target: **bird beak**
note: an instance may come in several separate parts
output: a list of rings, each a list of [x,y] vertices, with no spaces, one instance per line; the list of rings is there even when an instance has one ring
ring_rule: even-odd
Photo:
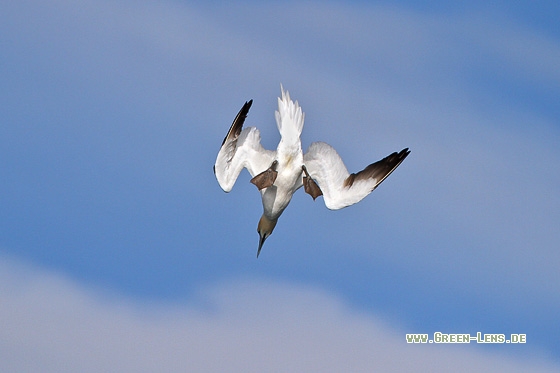
[[[271,220],[263,214],[259,222],[257,229],[259,236],[259,244],[257,254],[257,259],[259,255],[263,245],[265,241],[271,234],[276,224],[277,219]]]
[[[259,239],[259,244],[257,254],[257,258],[258,258],[261,251],[263,245],[267,237],[266,235],[261,235]]]

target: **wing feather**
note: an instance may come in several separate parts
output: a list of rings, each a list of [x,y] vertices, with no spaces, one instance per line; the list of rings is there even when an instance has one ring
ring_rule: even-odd
[[[321,142],[316,142],[311,144],[307,152],[304,156],[304,163],[312,179],[316,181],[322,191],[327,208],[334,210],[340,209],[359,202],[369,194],[396,169],[408,155],[411,152],[406,148],[399,152],[394,153],[377,162],[370,164],[363,170],[357,173],[349,173],[341,158],[333,147],[328,144]]]
[[[258,129],[254,127],[242,128],[253,100],[245,103],[234,120],[223,142],[217,157],[214,167],[214,172],[218,182],[224,191],[230,192],[242,169],[247,168],[252,177],[260,173],[268,168],[274,160],[275,152],[264,149],[260,143],[260,133]]]

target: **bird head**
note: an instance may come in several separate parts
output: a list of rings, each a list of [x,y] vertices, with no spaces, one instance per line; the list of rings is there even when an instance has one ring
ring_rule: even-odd
[[[271,234],[274,229],[278,219],[270,220],[263,214],[258,224],[257,231],[260,237],[259,240],[259,244],[257,254],[257,259],[259,255],[263,245],[265,241]]]

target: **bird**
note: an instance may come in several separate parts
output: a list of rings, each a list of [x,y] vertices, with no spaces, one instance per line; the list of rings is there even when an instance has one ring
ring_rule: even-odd
[[[257,253],[258,258],[264,243],[272,233],[279,218],[290,202],[294,193],[303,186],[306,193],[310,194],[313,200],[322,195],[326,206],[329,210],[336,210],[358,203],[375,189],[399,166],[410,153],[409,149],[405,148],[369,165],[357,173],[349,173],[340,156],[332,146],[323,142],[312,142],[306,153],[302,152],[300,136],[303,129],[305,115],[298,102],[291,99],[288,91],[281,86],[281,95],[278,99],[278,109],[275,113],[276,122],[281,138],[275,151],[265,149],[261,144],[260,131],[255,127],[242,128],[254,100],[246,101],[236,116],[222,143],[213,168],[215,176],[221,188],[226,192],[230,192],[243,168],[247,169],[252,178],[250,182],[256,186],[260,192],[263,206],[263,212],[257,227],[259,238]]]

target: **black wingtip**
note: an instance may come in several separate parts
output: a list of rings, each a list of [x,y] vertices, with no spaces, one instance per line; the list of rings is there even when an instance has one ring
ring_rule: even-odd
[[[246,117],[252,105],[253,101],[251,98],[250,100],[245,102],[245,103],[238,114],[238,117],[243,119],[243,121]]]
[[[394,152],[381,160],[369,165],[363,170],[357,173],[350,174],[344,181],[344,186],[350,188],[356,180],[363,180],[373,178],[378,180],[376,184],[372,190],[376,188],[399,166],[410,153],[409,148],[405,148],[399,152]]]
[[[410,153],[410,152],[409,148],[404,148],[404,149],[400,151],[397,155],[397,158],[400,160],[397,166],[404,161],[404,160]]]
[[[238,113],[233,122],[229,130],[222,143],[222,147],[229,139],[236,139],[239,135],[242,129],[243,125],[253,101],[252,99],[245,102],[245,103]]]

